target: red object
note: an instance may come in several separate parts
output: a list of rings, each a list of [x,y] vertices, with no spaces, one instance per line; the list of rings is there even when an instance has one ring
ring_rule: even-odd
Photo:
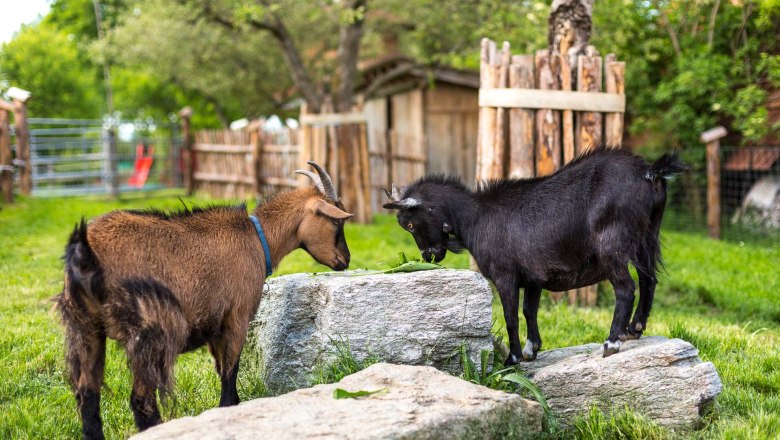
[[[128,181],[129,186],[137,188],[143,188],[144,185],[148,178],[149,172],[153,162],[154,147],[149,145],[148,152],[148,156],[144,155],[144,144],[138,144],[136,148],[136,156],[133,173]]]

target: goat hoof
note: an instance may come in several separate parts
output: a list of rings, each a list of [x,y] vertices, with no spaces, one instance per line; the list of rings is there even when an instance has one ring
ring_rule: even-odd
[[[603,357],[605,358],[615,354],[619,352],[622,343],[619,339],[613,342],[608,340],[604,343],[603,350]]]
[[[624,336],[626,340],[633,340],[640,339],[643,332],[643,328],[642,324],[638,323],[632,323],[627,327],[626,332]]]
[[[518,358],[513,354],[510,354],[506,359],[504,362],[504,366],[507,367],[513,366],[518,364],[519,362]]]
[[[535,360],[538,352],[540,348],[540,344],[534,344],[531,340],[527,340],[522,352],[523,361],[529,362]]]

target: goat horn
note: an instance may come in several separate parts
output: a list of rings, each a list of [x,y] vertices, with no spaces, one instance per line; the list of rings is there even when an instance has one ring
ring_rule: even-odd
[[[386,195],[386,199],[387,198],[389,202],[394,202],[396,201],[393,197],[390,191],[389,192],[386,188],[382,187],[382,189]]]
[[[323,194],[334,201],[338,201],[339,199],[337,195],[332,181],[330,177],[326,171],[315,162],[310,160],[307,163],[316,169],[320,177],[321,182],[323,187]]]
[[[326,196],[326,193],[322,183],[319,177],[310,171],[306,170],[296,170],[295,173],[307,176],[313,181],[313,183],[320,193]]]

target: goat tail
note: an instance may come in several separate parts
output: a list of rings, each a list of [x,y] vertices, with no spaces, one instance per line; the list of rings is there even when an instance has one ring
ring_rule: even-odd
[[[645,176],[652,184],[653,189],[652,204],[650,212],[650,230],[639,252],[638,259],[641,263],[637,268],[648,275],[656,273],[664,267],[661,255],[660,230],[665,208],[667,196],[667,179],[688,170],[688,166],[679,160],[676,153],[663,155],[651,165]]]
[[[70,300],[82,308],[92,309],[92,306],[101,303],[106,299],[103,284],[103,272],[87,238],[87,221],[82,217],[80,222],[76,224],[70,235],[63,259],[65,263],[65,287],[62,293],[61,300]]]
[[[646,178],[651,181],[655,181],[659,178],[663,179],[667,179],[673,176],[681,173],[687,170],[689,168],[686,164],[679,160],[676,153],[669,154],[665,154],[655,161],[647,172],[646,174]]]

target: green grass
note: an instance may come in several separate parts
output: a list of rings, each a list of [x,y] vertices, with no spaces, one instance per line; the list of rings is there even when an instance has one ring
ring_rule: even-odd
[[[647,334],[681,337],[697,345],[704,360],[714,362],[725,387],[703,429],[690,433],[674,432],[655,426],[630,409],[618,408],[607,417],[596,411],[585,414],[573,430],[549,436],[580,438],[776,438],[780,436],[780,250],[780,246],[758,242],[716,242],[699,235],[666,231],[664,254],[667,272],[661,276]],[[81,216],[92,217],[117,208],[175,208],[182,205],[173,192],[158,193],[152,198],[129,198],[118,202],[99,198],[38,199],[20,198],[15,205],[3,205],[0,211],[0,347],[0,369],[4,376],[0,384],[0,438],[73,438],[79,435],[80,426],[75,403],[66,381],[62,332],[49,299],[61,290],[62,268],[60,257],[71,229]],[[545,294],[538,317],[545,349],[603,341],[608,332],[614,299],[606,292],[596,308],[574,308],[561,304],[552,304]],[[220,383],[207,352],[203,349],[181,356],[177,362],[175,391],[161,406],[164,419],[197,414],[218,404]],[[352,268],[387,268],[379,263],[391,263],[402,250],[409,256],[419,255],[410,235],[401,229],[391,216],[379,216],[371,226],[347,225],[347,238],[352,254]],[[111,341],[108,352],[102,410],[106,434],[111,438],[123,438],[135,432],[129,407],[130,377],[121,348]],[[239,374],[239,395],[243,400],[264,395],[265,389],[247,357]],[[276,274],[328,270],[299,250],[283,261]],[[322,373],[321,381],[331,380],[362,365],[343,365]],[[444,262],[447,267],[468,268],[468,256],[449,254]],[[506,338],[499,302],[494,300],[495,331]],[[184,199],[186,203],[209,204],[205,200]]]

